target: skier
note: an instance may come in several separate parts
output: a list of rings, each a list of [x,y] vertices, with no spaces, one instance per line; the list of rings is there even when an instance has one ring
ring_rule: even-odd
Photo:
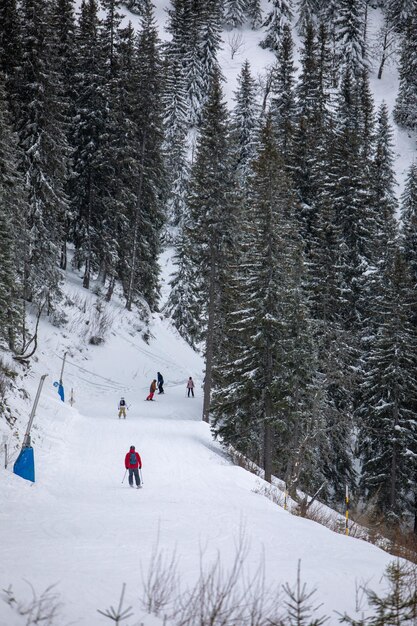
[[[162,374],[159,372],[157,372],[158,388],[159,392],[158,390],[159,395],[164,393],[163,387],[164,381]]]
[[[141,457],[135,450],[135,446],[130,446],[130,451],[126,454],[125,459],[125,466],[126,470],[129,470],[129,485],[133,488],[133,476],[135,477],[136,487],[138,488],[141,486],[140,483],[139,471],[142,467]]]
[[[127,406],[124,397],[121,397],[118,407],[118,413],[119,419],[120,419],[122,415],[125,420],[126,418],[126,412]]]
[[[193,398],[194,396],[194,382],[191,376],[190,376],[187,382],[188,397],[190,397],[190,391]]]
[[[146,399],[146,400],[151,401],[153,400],[153,397],[157,387],[157,383],[156,379],[154,379],[151,384],[150,387],[150,392]]]

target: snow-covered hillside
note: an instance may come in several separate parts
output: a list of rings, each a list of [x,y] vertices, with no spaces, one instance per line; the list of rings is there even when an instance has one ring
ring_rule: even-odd
[[[267,587],[295,581],[299,558],[303,579],[311,587],[317,586],[317,603],[323,602],[322,612],[333,616],[330,623],[339,622],[334,611],[355,611],[355,582],[367,581],[377,588],[390,556],[372,545],[330,531],[320,525],[291,515],[259,493],[262,481],[241,468],[232,465],[218,444],[212,441],[208,425],[202,422],[201,358],[182,341],[160,315],[152,316],[148,343],[143,340],[133,313],[128,313],[116,302],[110,304],[104,314],[114,322],[104,345],[90,346],[83,339],[98,299],[76,287],[74,275],[64,288],[70,305],[65,306],[68,321],[61,329],[42,322],[37,357],[29,373],[20,383],[34,397],[41,374],[48,374],[37,412],[33,432],[36,468],[36,484],[29,483],[7,470],[0,470],[1,511],[0,516],[0,589],[12,586],[18,599],[29,601],[33,587],[37,595],[53,584],[62,604],[62,617],[55,623],[97,626],[108,621],[96,611],[117,604],[123,582],[127,583],[126,602],[134,608],[136,622],[143,613],[139,599],[150,563],[155,560],[156,545],[167,561],[175,552],[178,563],[177,577],[182,586],[194,584],[199,575],[201,562],[208,569],[219,555],[225,570],[232,564],[242,534],[247,547],[244,569],[252,577],[263,562]],[[142,456],[144,488],[137,491],[124,482],[124,455],[133,443]],[[52,383],[58,379],[64,351],[69,351],[63,379],[68,400],[72,387],[75,399],[73,408],[61,402]],[[149,383],[159,370],[164,374],[166,392],[151,403],[145,401]],[[0,604],[0,626],[26,624],[3,600]],[[19,430],[23,433],[31,403],[16,400]],[[117,417],[117,402],[123,394],[130,405],[126,421]],[[186,397],[185,384],[189,374],[196,379],[196,399]],[[141,617],[146,626],[161,623],[154,617]]]

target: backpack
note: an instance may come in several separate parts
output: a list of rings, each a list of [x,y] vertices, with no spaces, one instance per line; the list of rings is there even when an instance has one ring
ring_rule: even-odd
[[[121,405],[119,406],[125,406],[126,404],[125,400],[123,399],[121,399],[119,404]]]
[[[137,459],[136,454],[135,452],[130,452],[129,460],[129,464],[131,465],[135,465],[137,463]]]

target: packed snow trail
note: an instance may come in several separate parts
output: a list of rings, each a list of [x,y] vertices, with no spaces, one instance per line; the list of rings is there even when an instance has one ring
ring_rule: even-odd
[[[126,332],[121,323],[106,345],[90,349],[88,362],[72,351],[66,375],[67,386],[75,389],[76,404],[74,409],[60,402],[52,384],[54,372],[59,372],[61,351],[59,333],[44,327],[43,348],[36,369],[51,373],[36,416],[35,444],[36,481],[33,485],[9,472],[0,472],[2,504],[0,515],[0,589],[13,585],[18,598],[30,597],[29,581],[39,593],[53,583],[63,604],[61,624],[97,626],[108,622],[96,611],[117,604],[123,582],[127,583],[126,603],[134,607],[136,622],[140,615],[141,572],[146,572],[156,544],[168,558],[175,550],[179,563],[179,577],[182,585],[191,584],[198,578],[201,554],[207,567],[219,554],[225,567],[232,562],[242,527],[250,549],[245,565],[253,575],[264,557],[266,581],[269,585],[295,581],[298,558],[302,561],[302,578],[310,587],[318,586],[317,603],[324,602],[323,613],[355,609],[355,581],[370,581],[377,587],[390,555],[365,542],[333,533],[322,526],[292,515],[255,491],[263,481],[229,462],[220,446],[212,440],[208,425],[202,422],[201,359],[170,330],[168,323],[154,320],[154,337],[148,344]],[[124,456],[133,444],[142,457],[144,489],[131,489],[124,477]],[[166,380],[164,395],[155,395],[155,402],[145,402],[149,384],[159,369]],[[0,601],[0,626],[19,626],[22,622]],[[123,394],[130,408],[125,419],[117,419],[117,403]],[[187,398],[185,386],[189,374],[196,380],[196,398]],[[94,376],[98,382],[113,381],[111,388],[90,385]],[[141,618],[147,626],[161,623],[151,617]],[[38,378],[33,374],[30,381],[33,398]],[[70,366],[71,361],[89,372]],[[121,384],[120,395],[112,386]],[[339,623],[333,612],[331,623]]]

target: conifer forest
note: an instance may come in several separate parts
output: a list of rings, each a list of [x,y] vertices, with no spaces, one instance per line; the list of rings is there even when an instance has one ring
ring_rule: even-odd
[[[65,272],[71,263],[87,291],[99,284],[108,302],[120,287],[127,310],[160,310],[159,254],[167,245],[176,249],[170,295],[162,311],[186,340],[205,355],[204,418],[216,436],[264,469],[267,481],[274,475],[285,480],[290,495],[299,488],[311,494],[321,487],[321,498],[330,504],[343,502],[346,483],[372,518],[417,530],[417,162],[411,165],[401,197],[397,194],[392,123],[413,133],[417,128],[417,0],[175,0],[171,0],[166,19],[167,39],[161,40],[151,0],[81,0],[0,0],[0,347],[27,361],[35,348],[27,316],[58,318]],[[261,46],[271,51],[274,61],[261,78],[254,74],[249,60],[243,61],[232,107],[226,105],[222,68],[218,59],[222,31],[244,25],[262,32]],[[393,112],[384,103],[376,108],[369,80],[371,54],[366,30],[369,6],[384,15],[376,70],[382,74],[388,57],[398,65],[399,85]],[[138,30],[122,16],[126,6],[141,20]]]

